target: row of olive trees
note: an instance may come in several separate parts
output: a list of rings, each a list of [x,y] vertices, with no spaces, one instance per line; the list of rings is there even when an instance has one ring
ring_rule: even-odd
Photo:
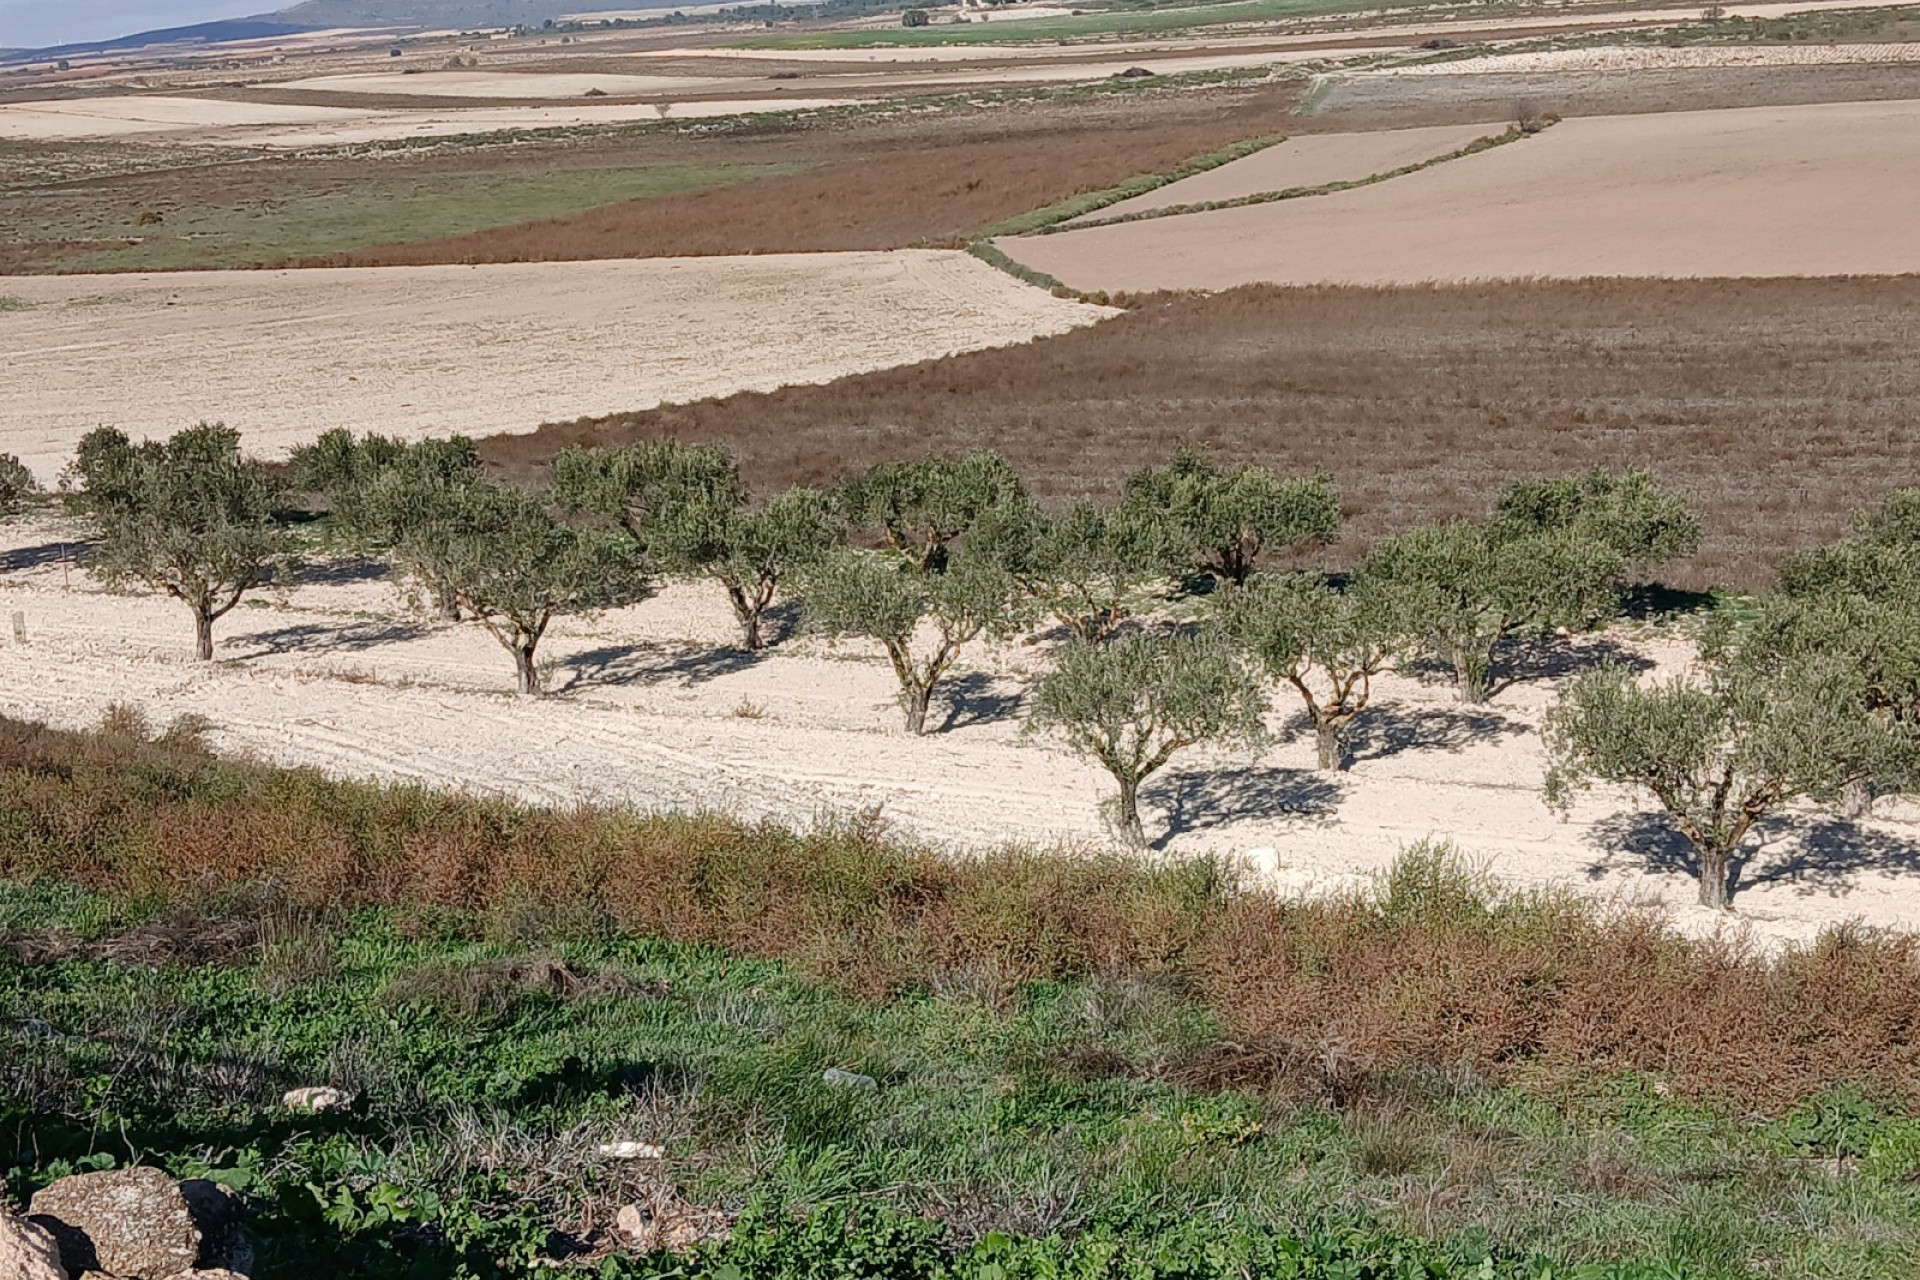
[[[292,488],[325,494],[337,545],[387,556],[445,618],[477,620],[511,653],[520,689],[538,692],[537,648],[554,617],[643,600],[665,575],[709,577],[726,592],[747,650],[769,643],[768,614],[782,594],[797,597],[815,630],[877,642],[896,673],[907,729],[924,733],[933,699],[968,642],[1054,624],[1067,639],[1036,691],[1029,731],[1055,733],[1114,776],[1119,830],[1141,842],[1140,786],[1180,751],[1204,742],[1258,741],[1268,685],[1293,690],[1314,730],[1320,767],[1339,770],[1379,673],[1414,660],[1441,664],[1466,702],[1485,701],[1515,677],[1504,658],[1522,640],[1597,625],[1615,615],[1624,588],[1698,545],[1699,523],[1643,471],[1523,482],[1504,490],[1485,518],[1426,527],[1376,544],[1346,575],[1277,567],[1289,553],[1336,537],[1339,498],[1327,476],[1281,478],[1253,465],[1223,470],[1190,450],[1130,478],[1118,501],[1041,508],[1005,460],[991,453],[880,464],[825,490],[799,488],[755,503],[724,448],[668,442],[561,453],[544,493],[508,486],[486,475],[470,440],[397,441],[330,431],[279,474],[242,457],[234,431],[206,424],[146,445],[104,428],[83,440],[66,484],[71,503],[95,525],[95,572],[162,588],[193,610],[199,654],[211,656],[213,622],[291,561],[297,540],[283,519]],[[1597,779],[1644,787],[1700,849],[1702,900],[1725,901],[1728,864],[1756,821],[1798,796],[1846,794],[1858,811],[1875,791],[1906,787],[1908,748],[1920,715],[1920,497],[1896,495],[1842,544],[1793,560],[1754,618],[1705,636],[1700,675],[1644,688],[1623,670],[1606,667],[1575,680],[1547,722],[1556,803]],[[22,469],[0,467],[0,497],[16,503],[32,486]]]

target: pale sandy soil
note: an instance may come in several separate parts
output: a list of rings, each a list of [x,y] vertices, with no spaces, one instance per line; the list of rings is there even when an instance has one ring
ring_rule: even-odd
[[[1920,102],[1826,104],[1572,119],[1523,140],[1381,183],[1328,195],[1009,240],[1000,247],[1021,262],[1084,290],[1223,289],[1250,282],[1387,284],[1508,278],[1613,276],[1742,277],[1890,274],[1920,271],[1914,212],[1920,205]]]
[[[1096,211],[1088,219],[1106,219],[1166,208],[1357,180],[1449,154],[1481,138],[1505,132],[1505,123],[1479,125],[1443,126],[1337,134],[1299,135],[1243,158]]]
[[[753,661],[727,648],[732,633],[723,601],[706,586],[677,586],[641,606],[555,627],[546,651],[557,696],[536,700],[510,695],[508,657],[477,625],[446,625],[419,617],[385,579],[340,574],[241,606],[218,627],[219,662],[191,661],[186,612],[162,598],[109,596],[62,560],[71,532],[43,521],[1,532],[0,612],[22,614],[28,643],[0,642],[0,680],[6,713],[75,727],[91,723],[116,700],[141,705],[156,724],[188,711],[210,719],[218,746],[345,775],[415,780],[544,802],[619,801],[651,808],[703,807],[806,825],[827,813],[874,807],[901,829],[965,848],[1015,840],[1083,847],[1105,839],[1097,808],[1109,784],[1049,741],[1022,737],[1019,701],[1047,660],[1045,645],[974,650],[960,668],[965,694],[945,732],[914,740],[899,730],[891,674],[873,646],[798,638]],[[1310,772],[1310,744],[1289,734],[1290,701],[1276,697],[1271,726],[1284,740],[1260,754],[1186,757],[1148,791],[1154,831],[1175,825],[1170,851],[1240,854],[1287,886],[1321,890],[1355,883],[1425,836],[1445,837],[1515,884],[1564,886],[1608,898],[1650,896],[1672,903],[1681,926],[1703,932],[1726,922],[1690,905],[1691,880],[1648,856],[1663,837],[1635,826],[1644,806],[1616,794],[1592,795],[1563,823],[1541,801],[1542,751],[1533,727],[1553,692],[1545,679],[1514,686],[1484,710],[1463,710],[1442,687],[1395,676],[1382,682],[1380,712],[1351,773],[1335,779]],[[1885,816],[1858,829],[1807,816],[1778,826],[1742,873],[1737,919],[1766,938],[1808,938],[1822,925],[1855,917],[1886,926],[1920,924],[1916,810],[1886,805]],[[1635,646],[1669,669],[1687,658],[1683,646],[1651,640]]]
[[[1839,65],[1920,62],[1920,43],[1860,43],[1856,44],[1771,46],[1697,46],[1691,47],[1629,46],[1555,50],[1492,55],[1478,58],[1357,72],[1357,76],[1414,76],[1593,71],[1627,71],[1704,68]]]
[[[0,139],[51,141],[141,136],[183,144],[292,149],[512,130],[540,129],[823,109],[851,105],[851,100],[774,97],[667,103],[597,103],[561,106],[523,106],[391,110],[127,95],[68,101],[0,104]]]
[[[34,306],[0,314],[0,450],[17,453],[44,478],[52,478],[86,430],[108,422],[137,435],[167,434],[200,419],[222,419],[242,431],[250,448],[273,455],[334,425],[406,435],[530,430],[541,422],[803,383],[1024,340],[1094,322],[1112,312],[1051,297],[957,251],[901,251],[497,265],[9,278],[4,291]]]

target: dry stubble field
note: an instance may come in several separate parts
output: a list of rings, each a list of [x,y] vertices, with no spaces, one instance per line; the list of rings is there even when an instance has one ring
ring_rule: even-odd
[[[273,457],[335,425],[407,436],[512,430],[558,411],[592,412],[812,381],[1058,332],[1111,312],[1045,295],[958,251],[898,252],[359,270],[40,277],[10,281],[9,292],[30,305],[0,315],[0,440],[50,482],[85,432],[107,420],[136,436],[166,435],[201,418],[224,420],[241,431],[247,448]]]
[[[1920,102],[1830,104],[1571,119],[1536,135],[1375,184],[1320,196],[999,241],[1010,257],[1078,289],[1114,292],[1227,288],[1252,282],[1374,284],[1591,276],[1702,278],[1898,274],[1920,270],[1912,211],[1920,201]]]
[[[1120,318],[1040,342],[760,395],[746,395],[562,424],[484,442],[486,457],[509,474],[529,480],[560,446],[675,436],[728,443],[759,490],[828,480],[848,464],[983,447],[1002,450],[1045,498],[1115,494],[1127,473],[1185,442],[1289,472],[1329,468],[1343,490],[1347,532],[1330,557],[1345,563],[1378,537],[1438,519],[1478,513],[1508,479],[1601,466],[1647,465],[1689,494],[1708,530],[1700,555],[1668,572],[1675,586],[1764,588],[1780,555],[1839,535],[1848,513],[1920,474],[1920,364],[1912,358],[1920,279],[1540,282],[1390,289],[1249,287],[1212,296],[1147,296]]]

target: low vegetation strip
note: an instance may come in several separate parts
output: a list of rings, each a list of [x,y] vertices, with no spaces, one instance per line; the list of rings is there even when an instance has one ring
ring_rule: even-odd
[[[710,815],[648,815],[616,809],[547,810],[408,787],[349,782],[212,756],[185,723],[156,736],[124,712],[98,733],[68,733],[13,721],[0,726],[0,876],[163,902],[263,884],[300,909],[380,907],[471,912],[509,933],[525,928],[652,937],[790,963],[807,978],[873,1001],[964,984],[998,1000],[1031,983],[1126,977],[1176,981],[1196,993],[1237,1045],[1186,1065],[1193,1079],[1249,1081],[1304,1097],[1358,1090],[1410,1073],[1459,1071],[1552,1093],[1622,1072],[1641,1074],[1679,1096],[1782,1113],[1824,1090],[1855,1083],[1893,1101],[1920,1102],[1918,947],[1912,935],[1844,929],[1773,957],[1734,938],[1687,941],[1652,916],[1614,915],[1567,897],[1500,894],[1433,851],[1407,858],[1378,895],[1295,900],[1275,895],[1211,860],[1160,866],[1090,851],[1069,858],[1018,848],[975,857],[947,856],[855,819],[804,832]]]
[[[521,1277],[553,1265],[606,1278],[994,1280],[1012,1276],[1595,1280],[1902,1274],[1920,1236],[1909,1180],[1920,1170],[1914,1103],[1915,940],[1847,931],[1774,959],[1551,897],[1502,895],[1437,849],[1414,850],[1372,890],[1320,902],[1277,898],[1211,861],[1175,865],[1016,851],[958,860],[894,839],[863,818],[800,832],[706,816],[536,810],[414,788],[365,786],[208,755],[184,723],[156,735],[124,712],[87,735],[0,721],[0,1170],[18,1202],[65,1175],[138,1162],[226,1185],[244,1206],[262,1277]]]

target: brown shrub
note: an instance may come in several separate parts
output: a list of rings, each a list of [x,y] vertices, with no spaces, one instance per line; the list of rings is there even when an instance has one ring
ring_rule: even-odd
[[[1411,850],[1373,892],[1303,902],[1247,885],[1213,862],[1151,863],[1078,849],[955,856],[892,837],[872,814],[805,833],[708,814],[652,816],[590,809],[556,812],[215,759],[197,745],[142,739],[124,722],[110,733],[72,734],[0,719],[0,877],[61,879],[101,891],[160,895],[176,906],[85,951],[59,939],[8,939],[27,963],[74,953],[135,962],[224,963],[284,953],[285,981],[309,980],[329,963],[298,939],[319,910],[395,906],[429,932],[477,912],[495,936],[528,946],[614,929],[791,963],[806,976],[873,999],[930,987],[1004,1003],[1040,980],[1169,983],[1209,1006],[1230,1039],[1186,1063],[1156,1062],[1151,1069],[1197,1085],[1233,1084],[1319,1094],[1343,1106],[1413,1085],[1449,1089],[1510,1082],[1557,1094],[1624,1072],[1643,1073],[1673,1092],[1759,1110],[1783,1111],[1817,1091],[1852,1082],[1908,1103],[1920,1102],[1920,936],[1847,928],[1776,955],[1737,940],[1686,940],[1653,914],[1611,913],[1569,895],[1506,895],[1435,848]],[[593,988],[592,977],[517,960],[448,979],[433,998],[476,1006],[536,989],[564,996]]]

